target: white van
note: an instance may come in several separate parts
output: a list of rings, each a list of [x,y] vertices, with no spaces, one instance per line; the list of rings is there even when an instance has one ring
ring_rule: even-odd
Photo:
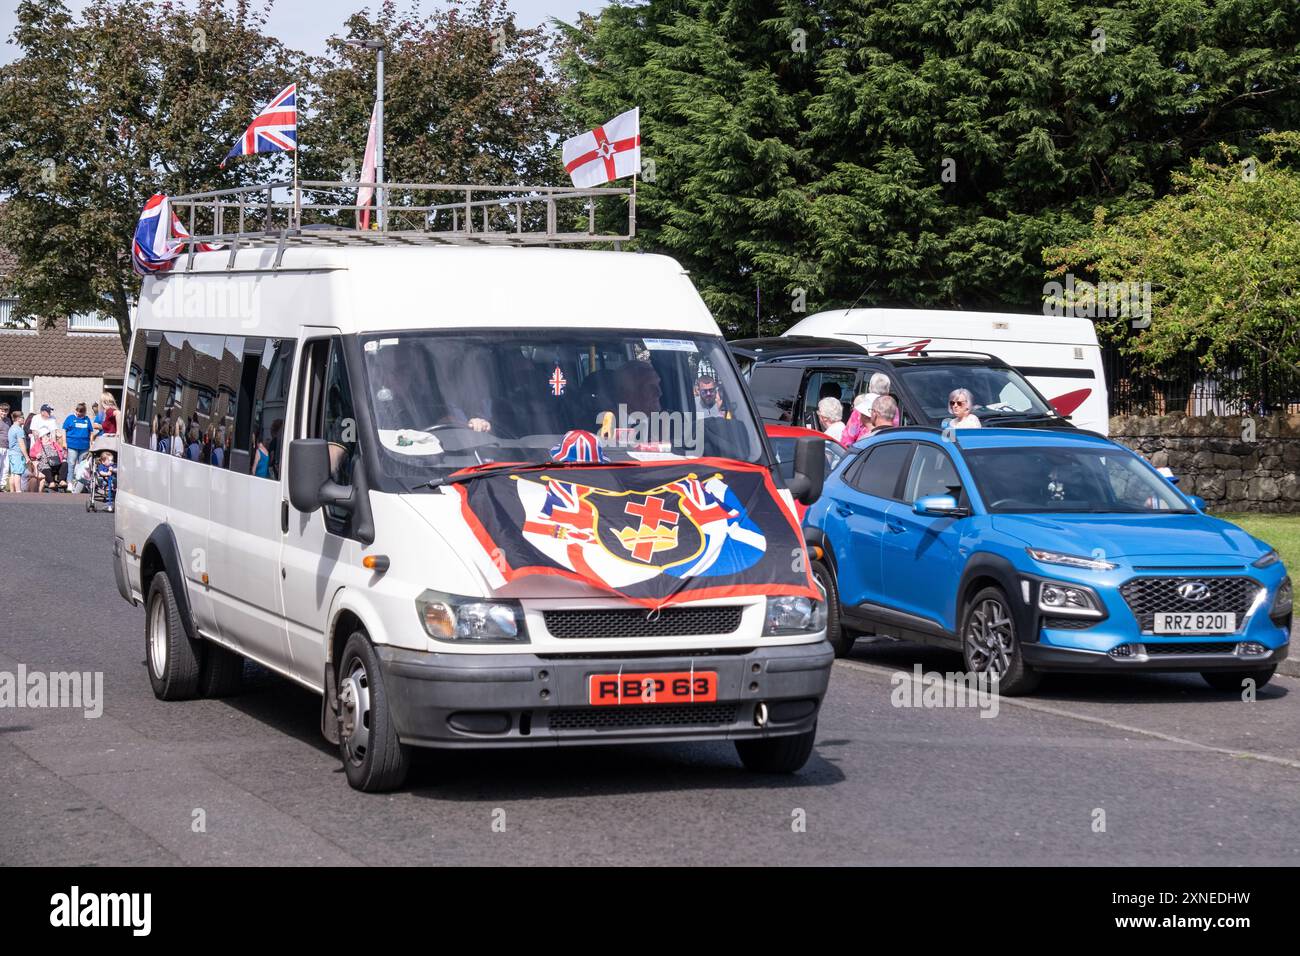
[[[159,699],[226,695],[239,687],[246,658],[322,695],[322,733],[339,744],[348,780],[358,790],[388,790],[404,780],[411,748],[513,747],[731,739],[750,769],[792,772],[809,757],[834,654],[826,641],[824,601],[781,583],[731,587],[742,577],[718,569],[697,598],[655,607],[545,565],[540,555],[496,554],[485,545],[482,526],[500,516],[474,510],[467,489],[535,487],[570,431],[590,429],[639,396],[664,413],[694,414],[698,381],[708,377],[727,399],[727,413],[698,423],[695,446],[668,436],[619,443],[617,428],[601,449],[635,488],[638,468],[674,469],[683,484],[729,464],[759,473],[797,544],[777,557],[810,582],[793,505],[719,330],[681,266],[667,257],[607,251],[443,245],[406,246],[369,235],[358,243],[249,247],[182,257],[174,271],[144,280],[128,366],[115,531],[116,573],[123,597],[146,608],[147,671]],[[605,562],[638,571],[666,543],[619,528]],[[810,446],[792,489],[805,501],[819,493],[821,452]],[[736,516],[746,508],[727,499],[721,527],[751,548],[764,546]]]
[[[1003,313],[885,308],[869,308],[821,312],[802,319],[783,334],[839,338],[861,344],[874,354],[902,354],[933,349],[991,353],[1020,371],[1051,403],[1058,413],[1067,417],[1077,427],[1108,435],[1109,419],[1107,387],[1094,322],[1085,318]]]

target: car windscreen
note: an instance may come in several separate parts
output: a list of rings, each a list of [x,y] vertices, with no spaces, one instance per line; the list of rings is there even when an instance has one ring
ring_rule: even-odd
[[[721,337],[615,330],[522,329],[482,331],[396,331],[362,336],[364,390],[374,415],[385,472],[412,488],[465,467],[496,462],[546,461],[570,430],[590,431],[600,436],[602,448],[611,461],[650,461],[712,456],[765,464],[764,447]]]
[[[1187,513],[1191,511],[1167,480],[1127,450],[1103,447],[1016,446],[965,450],[963,454],[987,510],[992,513]]]
[[[1014,369],[1003,366],[984,366],[965,364],[945,365],[897,366],[896,371],[931,423],[938,426],[950,416],[949,397],[953,389],[966,388],[972,395],[972,411],[983,425],[996,425],[1000,419],[1010,421],[1028,418],[1051,418],[1058,417],[1030,384]]]

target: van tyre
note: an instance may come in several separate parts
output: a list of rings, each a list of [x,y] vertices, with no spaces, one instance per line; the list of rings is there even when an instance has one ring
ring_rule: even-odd
[[[1027,694],[1035,690],[1041,679],[1041,674],[1027,665],[1024,660],[1013,614],[1004,592],[995,585],[979,590],[964,606],[960,631],[963,657],[968,672],[996,675],[999,679],[998,692],[1003,695],[1012,696]]]
[[[1265,668],[1253,670],[1219,671],[1201,672],[1201,676],[1209,686],[1219,691],[1240,692],[1244,690],[1243,683],[1248,679],[1253,680],[1256,689],[1263,687],[1270,681],[1276,670],[1276,665]]]
[[[827,608],[827,639],[831,644],[837,658],[847,657],[855,644],[857,634],[847,630],[842,624],[838,591],[834,575],[826,564],[820,561],[812,561],[810,567],[813,577],[825,589]]]
[[[813,750],[816,732],[816,723],[810,730],[804,733],[793,735],[742,740],[736,740],[735,744],[739,757],[746,769],[759,773],[794,773],[805,765]]]
[[[410,748],[399,742],[393,721],[379,660],[364,631],[355,631],[347,640],[339,665],[340,751],[348,781],[356,789],[366,792],[382,792],[397,788],[405,781],[411,762]]]
[[[165,571],[154,574],[150,584],[146,618],[146,664],[155,697],[162,700],[180,700],[193,698],[197,692],[204,649],[199,642],[189,639],[170,581]]]
[[[244,657],[212,642],[208,642],[204,648],[198,691],[205,698],[219,698],[235,695],[243,689]]]

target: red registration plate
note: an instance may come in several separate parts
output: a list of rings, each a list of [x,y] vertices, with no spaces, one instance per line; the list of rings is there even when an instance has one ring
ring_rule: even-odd
[[[589,704],[594,705],[631,705],[708,702],[717,700],[717,672],[697,672],[679,672],[630,674],[598,674],[589,676]]]

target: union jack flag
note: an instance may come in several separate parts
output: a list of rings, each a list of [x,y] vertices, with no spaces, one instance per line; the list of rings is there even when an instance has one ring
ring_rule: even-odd
[[[137,274],[144,276],[166,271],[171,268],[173,261],[188,249],[184,241],[190,235],[170,207],[170,201],[165,194],[158,193],[150,197],[143,207],[132,242],[132,267]],[[195,251],[212,251],[215,247],[206,243],[195,243]]]
[[[254,119],[222,162],[221,168],[231,157],[281,151],[292,151],[296,149],[296,83],[292,83],[280,92]]]
[[[600,445],[598,437],[589,431],[575,429],[567,432],[560,443],[550,449],[553,461],[583,463],[607,462],[608,459]]]

